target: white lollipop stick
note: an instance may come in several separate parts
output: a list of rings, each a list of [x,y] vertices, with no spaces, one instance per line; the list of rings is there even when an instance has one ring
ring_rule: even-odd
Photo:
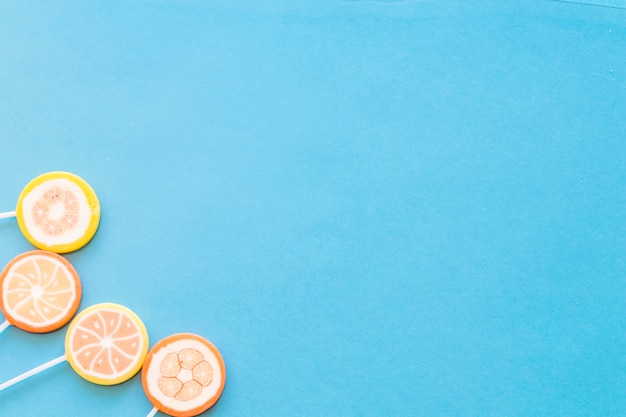
[[[62,354],[62,356],[45,363],[30,370],[1,384],[0,385],[0,391],[1,391],[21,381],[37,374],[43,371],[56,365],[66,361],[66,356]]]
[[[1,325],[0,323],[0,333],[1,333],[7,328],[11,325],[10,324],[6,319]]]
[[[146,417],[153,417],[157,414],[158,410],[156,407],[153,407],[152,409]]]
[[[7,212],[0,212],[0,219],[5,218],[9,218],[17,216],[15,211],[9,211]]]

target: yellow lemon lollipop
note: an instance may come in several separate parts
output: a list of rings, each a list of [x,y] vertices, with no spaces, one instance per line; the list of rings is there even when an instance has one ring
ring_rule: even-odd
[[[73,174],[65,172],[50,172],[41,175],[29,182],[19,196],[15,212],[0,213],[0,218],[15,216],[22,233],[35,247],[57,253],[65,253],[74,251],[84,246],[92,239],[98,227],[100,218],[100,203],[95,193],[88,183],[81,178]]]

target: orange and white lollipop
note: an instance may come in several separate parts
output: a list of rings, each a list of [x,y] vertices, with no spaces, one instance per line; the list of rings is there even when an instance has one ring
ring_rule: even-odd
[[[65,253],[74,251],[84,246],[92,239],[98,227],[100,218],[100,203],[95,193],[88,183],[81,178],[73,174],[65,172],[49,172],[39,176],[28,183],[19,196],[15,211],[0,213],[0,218],[16,217],[19,227],[26,238],[37,248],[59,253]]]
[[[142,383],[146,394],[154,407],[148,416],[154,416],[159,411],[177,417],[187,417],[196,416],[207,410],[215,404],[221,395],[224,388],[226,375],[225,365],[220,353],[209,341],[197,335],[188,333],[182,333],[169,336],[161,340],[151,349],[146,358],[142,372]]]
[[[61,256],[51,252],[40,250],[33,250],[19,255],[9,262],[0,274],[0,309],[5,317],[4,323],[0,325],[0,331],[5,330],[11,324],[23,330],[34,333],[45,333],[54,331],[65,325],[75,314],[79,306],[82,293],[81,281],[78,274],[69,261]]]
[[[139,371],[143,364],[148,351],[148,336],[145,326],[136,314],[129,309],[120,305],[111,303],[105,303],[92,306],[80,313],[71,323],[67,333],[65,343],[67,360],[75,371],[82,377],[91,382],[102,385],[112,385],[121,383],[129,379]]]
[[[67,361],[78,375],[93,383],[103,385],[112,385],[124,382],[133,377],[141,368],[148,352],[149,341],[147,332],[143,323],[133,311],[121,305],[110,303],[105,303],[92,306],[79,313],[72,321],[66,335],[65,346],[65,354],[18,376],[0,385],[0,391],[55,365]]]

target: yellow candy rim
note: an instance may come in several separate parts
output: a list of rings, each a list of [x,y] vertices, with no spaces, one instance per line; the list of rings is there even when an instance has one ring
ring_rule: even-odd
[[[130,379],[137,374],[143,365],[149,349],[149,337],[145,326],[141,319],[130,309],[121,305],[113,303],[100,303],[89,307],[82,311],[73,319],[68,328],[65,340],[65,355],[67,361],[78,375],[90,382],[101,385],[114,385],[122,383]],[[70,352],[70,336],[83,316],[100,309],[108,309],[118,311],[128,315],[137,325],[140,331],[142,338],[145,342],[142,348],[139,359],[133,368],[120,377],[113,379],[107,379],[88,374],[82,371],[76,362],[74,357]]]
[[[100,217],[100,204],[96,194],[89,184],[79,176],[67,172],[56,171],[43,174],[35,178],[28,183],[19,195],[16,210],[16,216],[19,227],[26,239],[37,248],[57,253],[66,253],[75,251],[83,247],[92,239],[96,232],[99,225]],[[25,197],[36,187],[49,180],[60,178],[66,179],[76,184],[83,192],[91,209],[91,218],[89,225],[82,237],[71,243],[48,245],[36,239],[29,231],[24,220],[22,204]]]

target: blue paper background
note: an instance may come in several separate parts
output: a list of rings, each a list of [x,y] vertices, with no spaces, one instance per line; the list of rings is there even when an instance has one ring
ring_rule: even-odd
[[[626,416],[626,10],[551,1],[315,1],[0,1],[0,210],[12,210],[21,189],[32,178],[49,170],[66,170],[82,176],[94,187],[102,203],[101,227],[90,245],[68,256],[81,275],[85,291],[81,307],[110,300],[128,306],[143,318],[153,343],[172,333],[187,331],[205,335],[223,352],[229,378],[222,398],[207,416]],[[0,416],[145,416],[151,408],[137,377],[117,387],[101,387],[83,381],[64,364],[0,393]],[[61,354],[65,329],[49,335],[31,335],[11,327],[0,336],[0,381]],[[0,264],[31,248],[13,220],[0,220]]]

